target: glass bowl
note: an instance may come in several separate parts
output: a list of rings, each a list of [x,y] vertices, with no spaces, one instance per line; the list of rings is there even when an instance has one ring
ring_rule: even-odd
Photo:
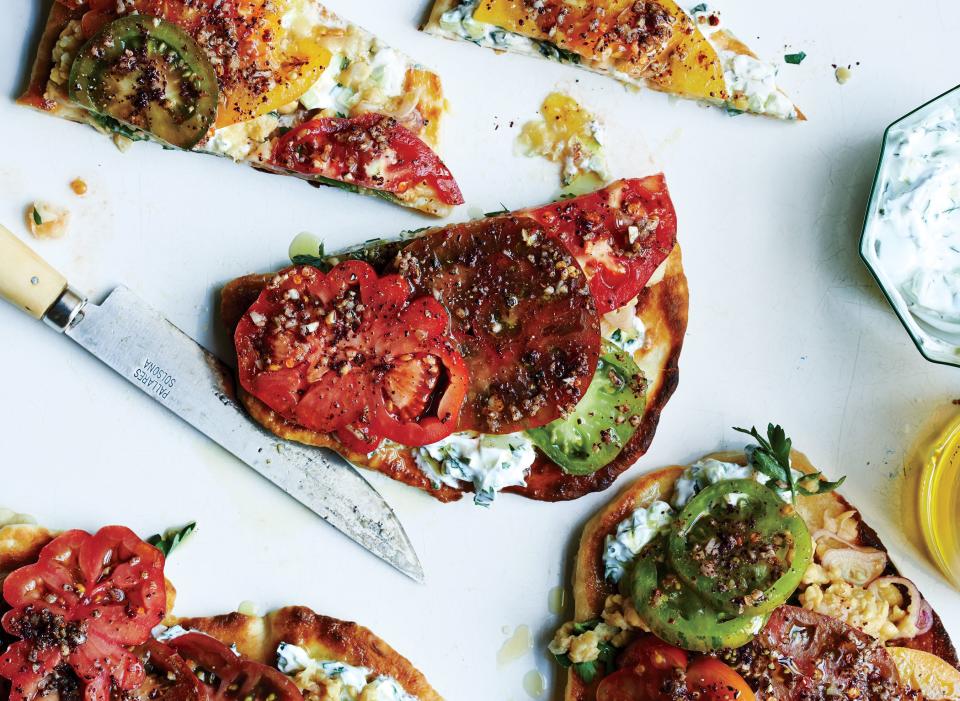
[[[932,326],[916,315],[894,282],[886,273],[878,254],[878,248],[873,225],[878,218],[882,192],[885,182],[884,163],[896,141],[890,136],[898,127],[910,125],[923,121],[946,102],[953,102],[960,108],[960,85],[924,104],[895,121],[887,127],[884,133],[882,148],[867,207],[860,242],[860,254],[863,261],[879,285],[881,290],[919,351],[928,361],[960,367],[960,331],[953,333]]]

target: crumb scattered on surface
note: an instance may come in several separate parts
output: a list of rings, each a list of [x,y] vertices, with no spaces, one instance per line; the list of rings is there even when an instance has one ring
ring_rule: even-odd
[[[82,197],[86,195],[88,191],[88,186],[85,180],[81,178],[75,178],[70,184],[72,191],[78,196]]]
[[[38,200],[28,207],[25,214],[26,222],[31,233],[37,239],[55,239],[63,237],[68,230],[70,218],[70,212],[65,208],[43,201]]]
[[[852,76],[852,72],[849,67],[840,66],[836,68],[835,73],[835,78],[838,84],[844,84],[849,81]]]

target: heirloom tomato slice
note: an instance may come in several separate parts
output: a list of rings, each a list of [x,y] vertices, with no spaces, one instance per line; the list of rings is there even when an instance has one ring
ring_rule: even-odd
[[[311,266],[293,267],[276,276],[242,318],[235,332],[241,386],[283,417],[316,432],[335,433],[348,448],[369,453],[385,438],[410,447],[434,443],[455,430],[468,383],[468,369],[448,331],[449,318],[443,306],[432,297],[411,295],[410,285],[398,275],[379,276],[368,263],[347,260],[325,273]]]
[[[171,647],[167,644],[151,638],[147,643],[139,648],[140,655],[144,665],[146,673],[144,682],[137,688],[124,694],[124,701],[208,701],[209,695],[207,687],[202,683],[184,659]]]
[[[559,239],[576,258],[589,279],[598,312],[602,314],[625,305],[642,291],[660,265],[666,260],[676,244],[677,218],[663,174],[638,179],[620,180],[596,192],[525,211],[525,215],[535,220],[549,233]]]
[[[559,241],[545,234],[544,229],[530,218],[503,216],[447,227],[417,238],[399,253],[395,266],[419,293],[441,301],[449,313],[453,333],[469,370],[470,386],[458,429],[493,434],[504,434],[543,426],[572,409],[582,399],[594,375],[600,351],[599,318],[582,269]]]
[[[108,526],[93,535],[76,529],[59,535],[41,550],[38,562],[13,571],[3,583],[3,597],[12,608],[2,618],[3,629],[18,638],[0,658],[0,675],[10,680],[12,701],[32,700],[51,676],[68,666],[83,685],[85,701],[108,701],[111,687],[131,691],[144,681],[144,668],[139,658],[128,649],[149,640],[151,630],[165,616],[166,604],[163,555],[124,526]]]
[[[115,0],[58,0],[69,7],[86,10],[81,21],[85,36],[90,37],[118,16],[118,8],[125,14],[135,14],[157,17],[178,25],[193,37],[216,68],[220,90],[220,105],[216,121],[217,128],[253,119],[295,101],[315,83],[334,57],[317,39],[327,29],[318,25],[302,33],[301,22],[285,27],[282,19],[290,8],[291,0],[128,0],[120,4]]]
[[[273,158],[275,165],[297,173],[313,175],[358,187],[401,195],[425,188],[446,205],[459,205],[465,201],[449,169],[426,143],[391,117],[372,113],[349,118],[320,118],[309,121],[293,129],[282,137],[274,147]]]
[[[211,701],[302,701],[303,696],[294,682],[276,669],[240,656],[215,638],[202,633],[192,632],[172,639],[169,644],[186,663],[187,667],[206,685]]]

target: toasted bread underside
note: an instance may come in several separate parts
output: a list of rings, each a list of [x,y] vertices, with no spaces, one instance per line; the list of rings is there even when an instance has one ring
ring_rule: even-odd
[[[247,615],[236,612],[218,616],[177,619],[177,623],[186,629],[203,631],[227,644],[235,644],[242,654],[261,663],[275,666],[277,646],[283,641],[304,648],[313,659],[341,661],[349,665],[367,667],[376,673],[394,677],[406,691],[424,701],[442,701],[440,697],[414,665],[368,629],[357,624],[320,615],[305,607],[295,606],[278,609],[263,617]]]
[[[603,555],[606,536],[615,532],[618,524],[630,515],[636,508],[646,506],[656,500],[669,501],[672,495],[674,484],[685,468],[681,466],[670,466],[645,475],[627,486],[619,495],[600,510],[585,526],[575,560],[573,578],[574,620],[582,621],[601,617],[607,597],[617,591],[604,577]],[[933,612],[933,626],[929,632],[908,640],[891,641],[891,644],[930,652],[956,668],[958,661],[956,651],[939,616]],[[831,492],[826,494],[798,498],[797,507],[806,523],[820,525],[826,514],[835,517],[854,508],[839,494]],[[568,669],[565,701],[593,701],[596,683],[587,686],[573,670]],[[874,530],[859,518],[859,544],[887,551]],[[712,453],[704,457],[746,465],[746,457],[742,451]],[[804,454],[794,451],[792,458],[794,468],[809,473],[816,471]],[[898,575],[899,571],[889,559],[885,575]]]
[[[648,397],[641,424],[631,440],[615,460],[594,474],[583,476],[570,475],[539,453],[525,486],[506,490],[534,499],[553,501],[574,499],[589,493],[605,489],[625,470],[646,452],[655,434],[661,412],[677,387],[679,374],[679,359],[687,323],[688,291],[680,249],[677,245],[667,260],[663,280],[642,290],[636,312],[646,328],[646,343],[633,357],[648,381]],[[336,451],[355,465],[380,472],[394,479],[427,492],[442,502],[455,501],[470,489],[457,489],[444,485],[436,488],[418,467],[409,448],[392,445],[368,456],[350,451],[333,436],[309,430],[286,420],[257,399],[238,388],[239,399],[254,420],[281,438]],[[240,320],[273,275],[249,275],[232,281],[223,288],[221,295],[221,317],[223,325],[231,336]]]
[[[228,645],[236,644],[241,653],[258,662],[275,666],[277,647],[281,641],[303,647],[314,659],[339,661],[355,666],[367,667],[375,673],[393,676],[406,691],[424,701],[443,701],[412,663],[369,630],[357,624],[320,615],[305,607],[286,607],[272,612],[263,617],[232,613],[210,617],[178,618],[169,613],[164,623],[170,626],[178,624],[187,629],[203,631]],[[13,570],[36,561],[42,547],[55,537],[56,533],[31,523],[0,526],[0,583]],[[175,589],[167,580],[167,611],[172,611],[175,599]]]

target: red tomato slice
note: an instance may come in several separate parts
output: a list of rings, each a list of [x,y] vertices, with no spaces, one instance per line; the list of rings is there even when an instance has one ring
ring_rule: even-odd
[[[326,274],[310,266],[291,268],[275,277],[240,321],[235,334],[242,387],[282,416],[314,431],[336,434],[348,448],[370,453],[384,437],[410,447],[434,443],[455,430],[468,383],[467,368],[447,330],[449,316],[441,304],[430,296],[412,300],[409,284],[396,274],[379,277],[368,263],[347,260]]]
[[[640,293],[656,270],[672,251],[676,242],[677,218],[663,175],[659,174],[642,179],[620,180],[599,191],[524,212],[561,241],[577,259],[590,281],[590,286],[600,314],[622,307]]]
[[[427,186],[442,203],[457,206],[465,201],[450,171],[428,145],[391,117],[372,113],[350,118],[322,118],[307,122],[291,130],[276,143],[272,158],[276,165],[297,173],[315,175],[366,188],[401,195],[419,186]]]
[[[703,701],[756,701],[753,692],[741,676],[733,669],[717,659],[709,657],[701,657],[692,662],[687,670],[687,686],[693,697]]]
[[[683,673],[687,666],[687,656],[686,652],[660,640],[652,635],[643,635],[631,644],[618,658],[619,671],[606,677],[597,689],[597,701],[670,701],[679,697],[674,692],[684,688]]]
[[[208,689],[193,672],[185,660],[170,645],[151,639],[139,649],[146,673],[144,683],[124,695],[124,701],[208,701],[209,696]]]
[[[600,350],[599,320],[584,275],[576,261],[559,242],[550,237],[532,219],[506,216],[447,227],[415,239],[397,255],[397,270],[426,298],[440,300],[449,312],[453,332],[469,370],[470,385],[458,428],[492,434],[509,433],[545,425],[579,402],[593,378]]]
[[[190,633],[173,639],[169,644],[186,662],[189,669],[209,687],[212,701],[302,701],[303,696],[295,684],[286,676],[274,668],[240,657],[216,639],[201,633]]]
[[[2,618],[3,629],[19,638],[0,659],[0,675],[11,680],[13,701],[29,701],[35,697],[42,682],[63,664],[69,666],[82,682],[86,701],[107,701],[111,685],[124,691],[137,687],[144,679],[143,663],[126,647],[142,644],[165,615],[166,601],[163,555],[125,527],[109,526],[92,535],[75,529],[57,537],[41,550],[38,562],[13,571],[3,583],[3,597],[12,608]]]
[[[634,669],[638,674],[645,676],[658,676],[665,679],[675,670],[683,670],[687,668],[688,658],[686,651],[665,642],[650,633],[640,637],[622,652],[618,659],[618,667]]]

